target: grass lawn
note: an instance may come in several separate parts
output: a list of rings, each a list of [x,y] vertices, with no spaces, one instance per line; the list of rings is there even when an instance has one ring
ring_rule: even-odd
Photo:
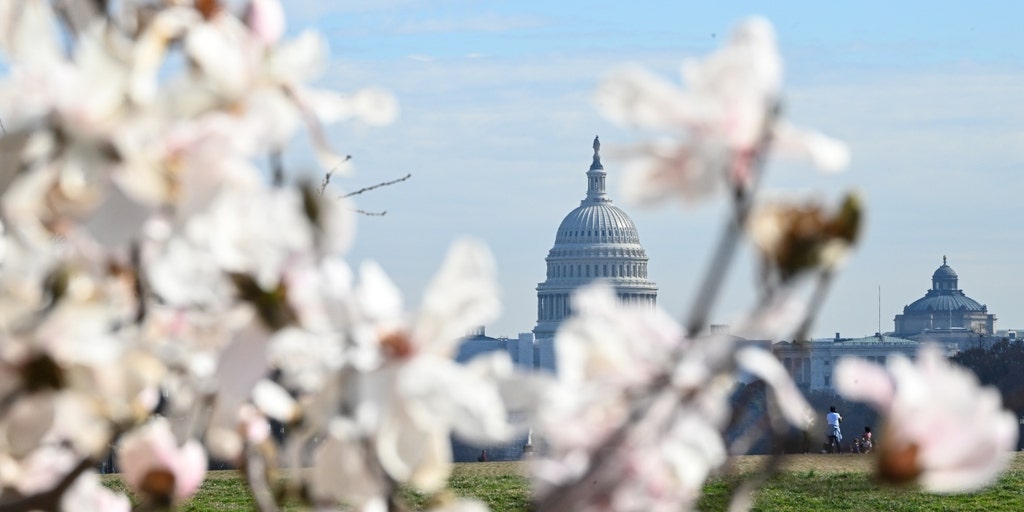
[[[930,495],[911,489],[896,489],[881,485],[870,478],[871,457],[862,455],[794,455],[785,457],[782,471],[759,489],[754,500],[754,511],[960,511],[964,510],[1007,511],[1024,510],[1024,454],[1018,453],[1009,471],[996,483],[983,491],[961,495]],[[495,511],[530,511],[528,482],[524,475],[524,463],[506,462],[456,464],[449,485],[451,492],[461,496],[472,496],[484,501]],[[253,509],[253,502],[240,478],[233,472],[212,472],[197,495],[180,509],[186,511],[245,511]],[[725,511],[734,486],[765,459],[760,455],[739,458],[735,465],[711,478],[698,505],[699,511]],[[428,497],[409,492],[406,496],[413,507],[423,508]],[[105,479],[110,487],[124,489],[116,475]],[[285,510],[300,510],[295,506]]]

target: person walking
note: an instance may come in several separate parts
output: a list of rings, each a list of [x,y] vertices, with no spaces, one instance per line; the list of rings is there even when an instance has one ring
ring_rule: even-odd
[[[826,416],[827,429],[826,434],[828,441],[828,453],[841,453],[841,448],[842,434],[840,426],[842,420],[842,416],[836,412],[836,406],[830,406],[830,411]],[[835,451],[833,452],[833,447]]]

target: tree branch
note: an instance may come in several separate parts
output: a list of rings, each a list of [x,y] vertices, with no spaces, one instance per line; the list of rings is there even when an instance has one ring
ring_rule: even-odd
[[[336,168],[333,168],[326,173],[325,173],[324,177],[320,186],[318,193],[319,196],[322,197],[327,187]]]
[[[61,500],[67,490],[81,474],[95,465],[95,461],[89,458],[84,458],[51,489],[27,496],[10,499],[0,500],[0,511],[7,512],[27,512],[37,510],[51,510],[55,511],[61,509]]]
[[[385,216],[387,212],[386,210],[378,212],[372,212],[359,209],[354,209],[353,211],[360,214],[368,216]]]
[[[380,183],[360,189],[350,193],[338,197],[340,198],[346,198],[361,194],[375,189],[396,184],[407,180],[412,177],[411,172],[403,177],[393,180]]]

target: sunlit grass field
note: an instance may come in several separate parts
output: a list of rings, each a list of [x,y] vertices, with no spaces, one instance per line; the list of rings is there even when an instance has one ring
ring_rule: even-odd
[[[873,461],[870,455],[793,455],[785,457],[782,471],[758,489],[754,497],[754,510],[767,511],[1015,511],[1024,510],[1024,455],[1018,453],[1009,471],[996,483],[983,491],[960,495],[930,495],[911,489],[895,489],[876,482],[869,476]],[[477,497],[496,511],[530,511],[528,482],[525,476],[525,463],[509,462],[456,464],[449,484],[450,492],[456,495]],[[186,511],[246,511],[254,509],[254,502],[236,472],[212,472],[197,495],[180,509]],[[733,486],[766,459],[759,456],[741,457],[731,469],[710,479],[698,507],[702,511],[727,510]],[[427,505],[428,497],[408,492],[406,498],[414,509],[424,509]],[[124,489],[116,475],[105,479],[112,488]],[[300,510],[293,506],[285,510]]]

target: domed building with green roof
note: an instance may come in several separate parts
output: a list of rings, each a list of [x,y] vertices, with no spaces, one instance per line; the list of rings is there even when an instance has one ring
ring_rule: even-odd
[[[895,316],[895,325],[894,336],[916,340],[944,340],[992,335],[996,332],[995,327],[996,316],[987,312],[987,306],[967,296],[958,286],[958,275],[948,264],[944,255],[942,265],[932,274],[932,288],[926,292],[925,296],[904,307],[903,313]]]

